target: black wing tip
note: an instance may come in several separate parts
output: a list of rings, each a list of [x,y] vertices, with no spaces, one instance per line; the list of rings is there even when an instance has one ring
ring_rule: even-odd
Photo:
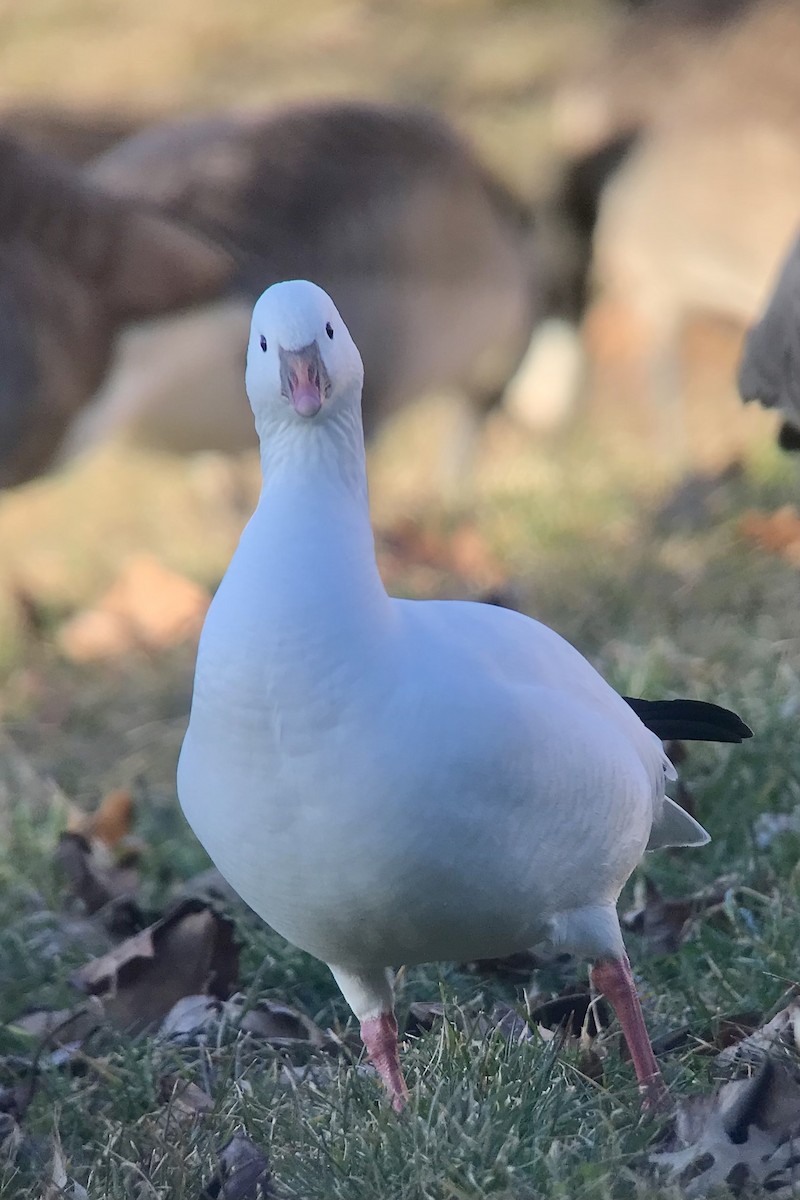
[[[754,732],[735,712],[710,702],[682,699],[649,701],[637,698],[623,697],[647,727],[663,739],[690,740],[704,740],[731,743],[739,743],[752,737]]]

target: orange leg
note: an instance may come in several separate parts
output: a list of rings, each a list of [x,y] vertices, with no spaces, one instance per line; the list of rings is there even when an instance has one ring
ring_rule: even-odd
[[[630,1052],[643,1100],[643,1106],[650,1111],[667,1111],[670,1106],[669,1094],[654,1055],[636,991],[628,958],[624,955],[620,958],[596,962],[591,969],[592,985],[607,998],[616,1013]]]
[[[377,1070],[390,1095],[393,1109],[398,1112],[404,1108],[408,1095],[408,1090],[401,1070],[398,1051],[398,1028],[394,1014],[390,1012],[360,1022],[361,1037],[370,1059]]]

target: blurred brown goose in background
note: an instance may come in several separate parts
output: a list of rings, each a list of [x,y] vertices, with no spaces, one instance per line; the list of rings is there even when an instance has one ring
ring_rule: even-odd
[[[777,408],[784,419],[778,435],[781,448],[794,451],[800,450],[800,236],[794,242],[786,258],[763,315],[747,334],[739,374],[739,389],[744,401],[758,400],[765,408]]]
[[[721,0],[716,4],[652,4],[633,15],[583,84],[560,92],[562,143],[573,151],[595,149],[609,138],[630,137],[630,150],[603,182],[593,240],[589,313],[585,323],[593,396],[598,407],[622,403],[627,413],[640,407],[646,425],[659,428],[661,449],[673,445],[680,456],[692,457],[691,422],[702,419],[709,388],[692,389],[704,346],[717,356],[714,377],[721,389],[732,375],[740,337],[757,315],[766,288],[796,223],[796,202],[800,181],[800,7],[777,0]],[[716,433],[703,427],[709,449]],[[723,399],[735,408],[727,385]],[[718,438],[733,437],[732,431],[719,430]]]
[[[133,323],[210,299],[233,278],[233,264],[226,251],[143,204],[107,196],[58,159],[30,152],[8,135],[0,135],[0,485],[8,486],[31,479],[54,463],[68,438],[73,420],[106,379],[118,333]]]
[[[52,155],[77,165],[84,165],[105,152],[119,142],[141,131],[154,121],[153,117],[116,107],[107,109],[79,107],[42,101],[22,103],[3,108],[0,112],[0,128],[17,139],[30,149]]]
[[[432,113],[383,105],[334,102],[280,109],[267,114],[232,114],[170,121],[118,144],[79,176],[6,140],[0,244],[3,255],[0,339],[0,486],[14,485],[110,436],[183,452],[242,449],[253,444],[252,422],[241,382],[241,361],[253,299],[274,280],[312,275],[334,294],[361,347],[370,384],[363,406],[367,436],[406,401],[434,390],[455,390],[468,400],[468,412],[476,419],[495,403],[525,350],[537,311],[537,276],[531,215],[485,171],[465,142]],[[154,244],[125,266],[128,224],[158,228],[187,257],[161,262]],[[43,295],[48,271],[59,280],[55,293]],[[135,268],[140,295],[129,292],[129,273]]]

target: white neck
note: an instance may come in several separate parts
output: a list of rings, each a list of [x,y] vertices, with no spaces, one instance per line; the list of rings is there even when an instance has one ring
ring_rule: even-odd
[[[365,450],[358,406],[341,405],[335,413],[327,413],[324,420],[299,421],[291,415],[260,430],[263,482],[256,517],[263,550],[280,563],[276,576],[290,601],[306,611],[322,605],[331,616],[339,599],[341,616],[350,608],[386,601],[386,594],[377,569],[368,502]]]
[[[256,421],[259,436],[262,472],[262,495],[277,488],[309,485],[313,487],[324,479],[330,488],[338,482],[348,495],[361,501],[368,514],[366,461],[359,407],[343,406],[334,413],[327,413],[324,418],[301,421],[290,414],[280,420],[271,419],[268,423]]]

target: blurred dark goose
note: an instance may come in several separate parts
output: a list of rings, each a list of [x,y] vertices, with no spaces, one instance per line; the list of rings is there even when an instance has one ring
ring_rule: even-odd
[[[0,128],[18,139],[29,148],[50,154],[77,165],[83,165],[107,151],[114,145],[138,133],[153,120],[130,111],[67,106],[44,101],[19,104],[3,108],[0,112]]]
[[[435,390],[451,390],[465,398],[477,417],[497,400],[526,348],[536,309],[536,272],[529,215],[480,165],[469,146],[440,119],[426,111],[359,103],[329,103],[282,109],[265,114],[233,114],[177,121],[154,127],[116,146],[81,174],[4,138],[0,142],[0,487],[19,483],[111,436],[186,453],[206,449],[234,451],[255,443],[238,361],[253,302],[269,282],[311,273],[335,293],[359,342],[370,376],[363,412],[368,436],[407,400]]]
[[[739,390],[744,401],[759,401],[764,407],[777,409],[783,418],[779,436],[780,445],[787,450],[800,450],[800,236],[792,245],[761,318],[747,333],[739,373]]]
[[[627,700],[616,693],[578,652],[549,628],[517,612],[479,602],[398,600],[387,595],[377,569],[368,502],[360,401],[364,374],[358,350],[329,295],[309,282],[293,281],[271,286],[255,305],[247,353],[246,384],[261,445],[263,484],[259,502],[208,613],[200,641],[191,714],[178,768],[178,794],[187,819],[225,878],[257,913],[286,938],[328,964],[361,1025],[363,1040],[398,1109],[407,1095],[399,1062],[390,965],[497,957],[544,942],[593,960],[592,980],[616,1008],[647,1103],[662,1104],[666,1094],[639,1006],[615,908],[620,890],[647,848],[704,845],[706,830],[665,795],[666,780],[676,777],[658,736],[710,736],[738,742],[750,732],[736,716],[711,705]]]

